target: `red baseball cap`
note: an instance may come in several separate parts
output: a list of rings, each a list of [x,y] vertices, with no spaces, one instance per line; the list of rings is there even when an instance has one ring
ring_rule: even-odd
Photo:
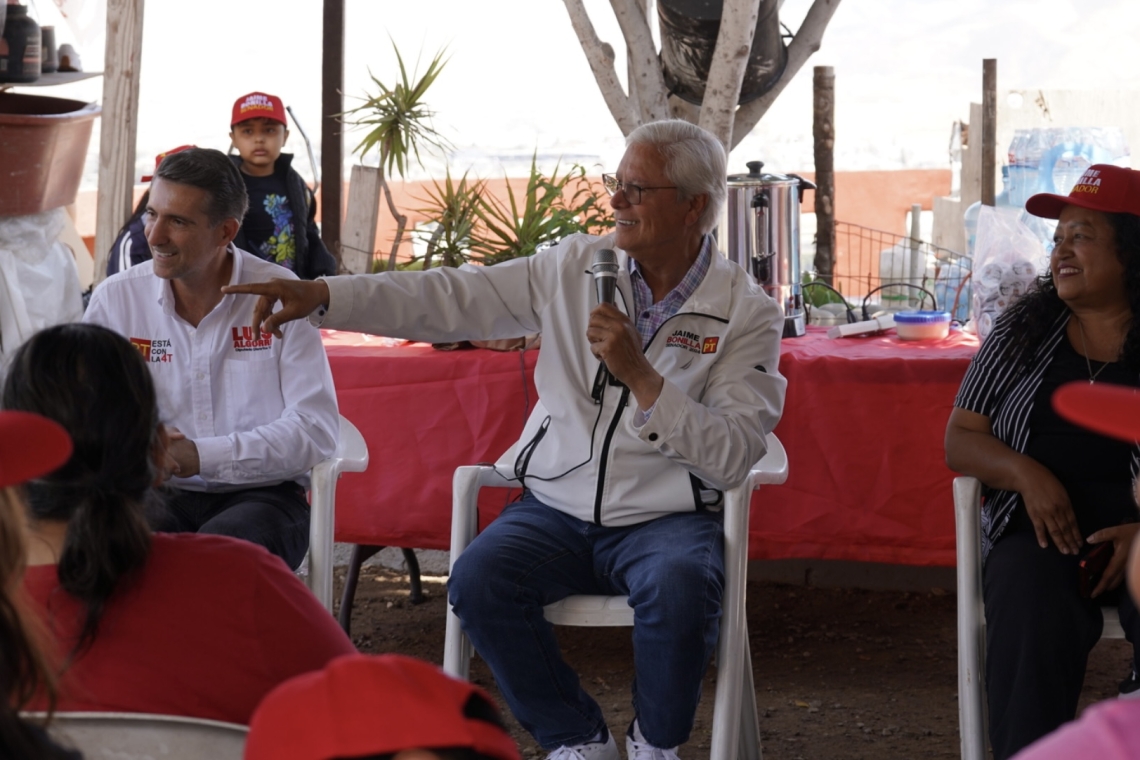
[[[1109,436],[1128,441],[1140,441],[1140,388],[1102,383],[1091,384],[1085,381],[1076,381],[1062,386],[1053,394],[1052,403],[1057,413],[1070,421]]]
[[[1025,207],[1028,212],[1036,216],[1049,219],[1058,219],[1066,204],[1108,213],[1128,213],[1140,216],[1140,171],[1107,164],[1097,164],[1089,167],[1074,186],[1068,196],[1043,193],[1031,196],[1027,201]]]
[[[279,97],[260,92],[252,92],[237,99],[234,104],[231,119],[231,127],[241,122],[255,118],[266,118],[280,123],[287,126],[285,109],[282,101]]]
[[[20,411],[0,411],[0,487],[14,486],[56,470],[68,460],[72,452],[72,441],[63,427],[54,421],[33,413]]]
[[[244,754],[245,760],[324,760],[392,753],[410,749],[470,748],[483,755],[504,760],[521,760],[518,748],[506,730],[485,716],[499,716],[487,693],[473,684],[449,676],[432,664],[402,655],[373,656],[353,654],[335,658],[323,669],[292,678],[274,689],[264,698],[252,716]]]
[[[167,156],[181,152],[196,147],[195,145],[182,145],[157,155],[155,159],[155,167],[156,171],[161,163]],[[148,182],[153,179],[153,175],[145,175],[141,177],[141,182]]]

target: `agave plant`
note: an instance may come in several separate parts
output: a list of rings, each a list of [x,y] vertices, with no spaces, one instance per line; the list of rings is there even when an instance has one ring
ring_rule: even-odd
[[[388,271],[394,269],[397,255],[408,221],[395,205],[388,182],[394,171],[403,179],[412,162],[422,166],[421,148],[446,152],[451,146],[432,124],[433,111],[428,108],[424,100],[426,93],[445,67],[444,49],[437,53],[421,77],[416,69],[410,77],[399,50],[393,43],[399,69],[399,81],[390,87],[370,72],[370,77],[377,89],[375,94],[366,93],[363,103],[341,115],[344,121],[351,125],[370,129],[354,150],[364,156],[375,149],[379,154],[379,180],[390,213],[397,223],[397,229],[387,264]]]
[[[585,168],[574,163],[565,174],[559,175],[558,164],[548,178],[537,169],[536,156],[532,156],[526,191],[520,202],[508,182],[506,202],[485,194],[477,210],[480,223],[472,229],[471,252],[487,265],[523,256],[528,256],[568,235],[581,232],[599,233],[613,227],[613,220],[607,209],[598,202],[598,195],[586,176]]]
[[[418,199],[431,205],[420,210],[433,225],[433,229],[426,233],[427,250],[422,259],[422,269],[428,269],[434,264],[438,266],[458,267],[469,260],[473,233],[479,220],[479,210],[484,201],[485,182],[481,180],[469,181],[466,172],[456,184],[448,169],[443,186],[433,180],[433,190],[428,190],[428,197]]]

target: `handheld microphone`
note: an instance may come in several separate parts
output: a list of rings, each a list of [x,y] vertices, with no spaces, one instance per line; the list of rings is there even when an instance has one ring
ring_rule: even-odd
[[[614,305],[618,270],[617,258],[615,252],[611,249],[601,249],[595,252],[591,268],[599,304],[606,303]],[[606,368],[605,363],[601,362],[595,381],[592,396],[597,404],[601,401],[602,388],[607,381],[611,384],[620,384]]]
[[[616,253],[611,249],[600,249],[594,255],[591,270],[594,278],[596,291],[599,303],[614,304],[618,269]]]

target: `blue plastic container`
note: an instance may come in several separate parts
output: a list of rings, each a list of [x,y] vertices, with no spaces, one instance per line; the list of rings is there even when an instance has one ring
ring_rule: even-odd
[[[951,313],[944,311],[918,310],[898,312],[894,316],[894,320],[898,337],[902,340],[916,340],[939,339],[947,337],[951,320]]]

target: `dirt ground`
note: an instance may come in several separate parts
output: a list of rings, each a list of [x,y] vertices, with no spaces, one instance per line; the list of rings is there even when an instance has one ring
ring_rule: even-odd
[[[940,589],[919,593],[833,589],[750,582],[748,590],[749,631],[765,760],[825,760],[958,757],[955,596]],[[380,568],[366,568],[359,584],[351,629],[356,646],[367,653],[404,653],[438,663],[442,661],[445,620],[445,578],[424,576],[425,603],[409,605],[407,576]],[[568,661],[578,670],[585,686],[604,708],[611,731],[622,734],[632,718],[628,688],[632,678],[632,649],[629,629],[560,628],[558,634]],[[1090,659],[1082,705],[1116,695],[1116,684],[1128,670],[1129,650],[1124,641],[1101,641]],[[685,760],[708,756],[715,671],[710,666],[692,738],[678,753]],[[487,667],[476,657],[472,665],[472,679],[495,695],[526,758],[543,758],[544,753],[507,713]]]

